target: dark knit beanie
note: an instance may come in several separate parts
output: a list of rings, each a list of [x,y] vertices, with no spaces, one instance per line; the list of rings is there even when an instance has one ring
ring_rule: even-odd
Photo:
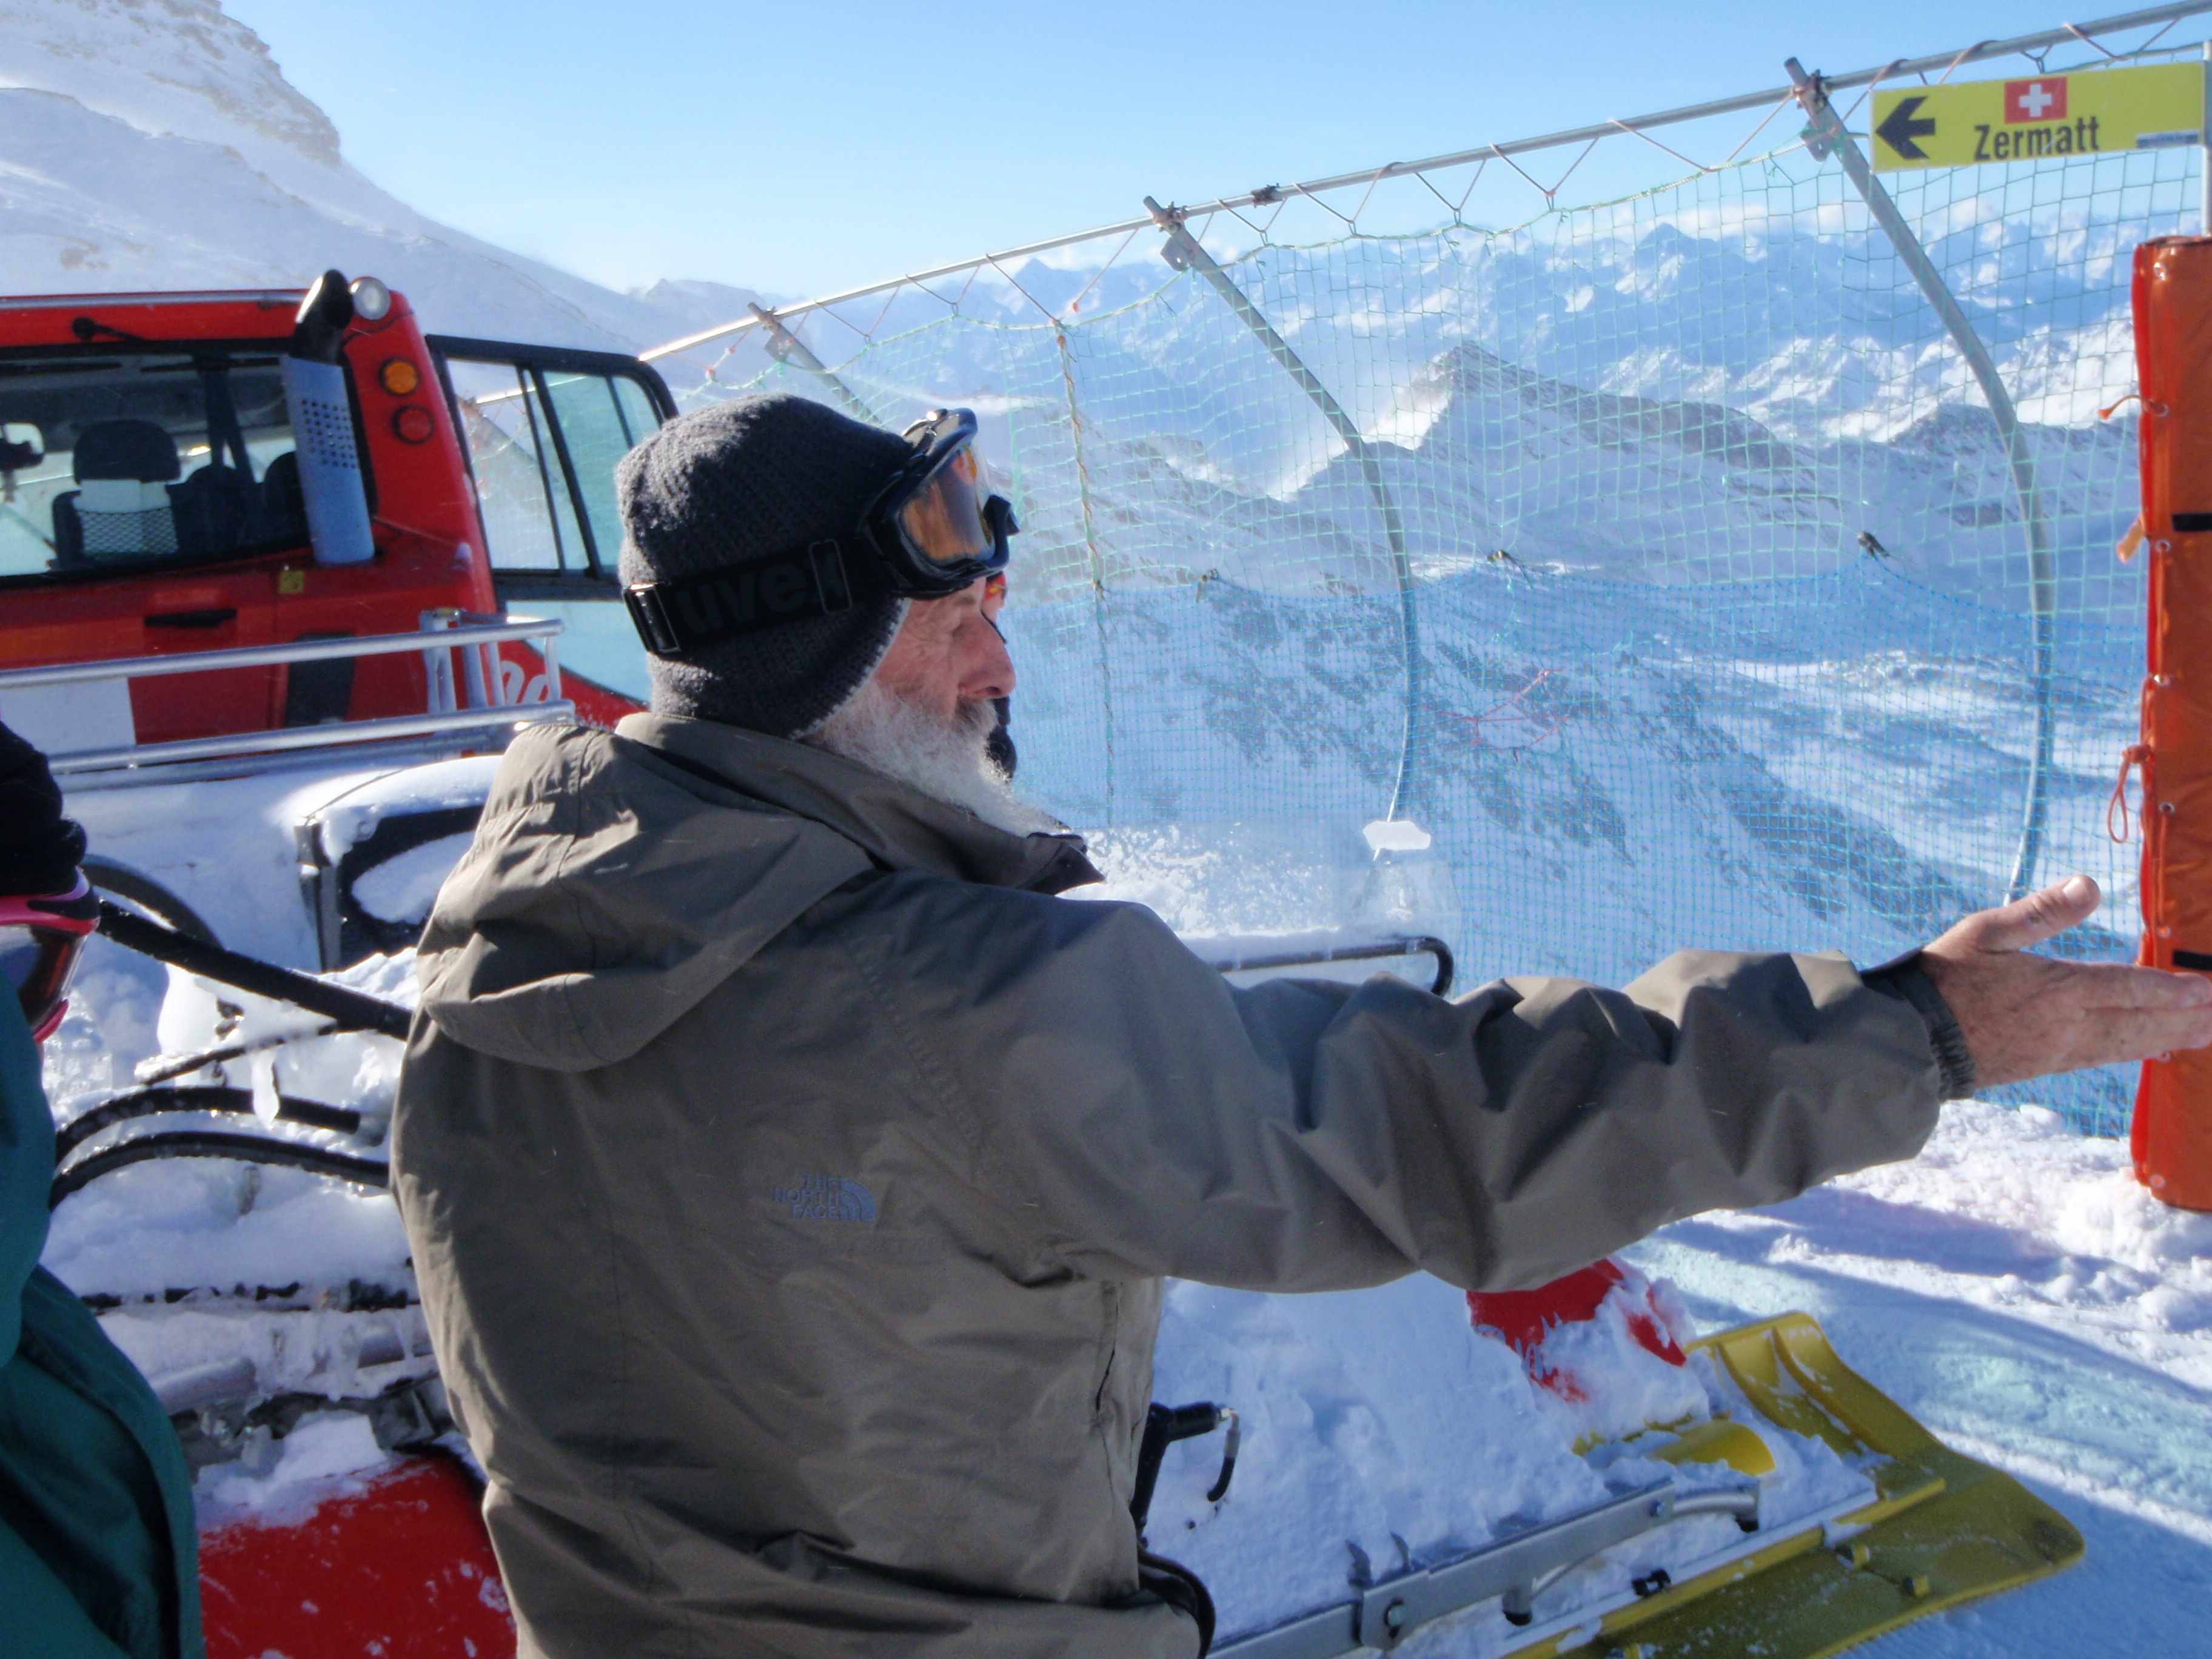
[[[87,842],[82,828],[64,816],[62,793],[52,778],[46,758],[34,746],[0,724],[0,896],[35,896],[64,893],[74,887]]]
[[[737,399],[683,416],[662,428],[623,459],[616,476],[625,535],[618,567],[624,583],[677,580],[788,551],[848,532],[912,453],[904,439],[794,394],[776,392]],[[782,738],[805,737],[847,702],[881,662],[906,612],[903,600],[878,595],[833,616],[810,617],[702,647],[679,659],[647,653],[655,713],[712,720]]]

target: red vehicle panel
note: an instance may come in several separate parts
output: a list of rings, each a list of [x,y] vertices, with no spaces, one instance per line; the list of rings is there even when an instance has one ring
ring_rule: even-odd
[[[287,1515],[283,1524],[234,1523],[203,1534],[200,1541],[203,1622],[209,1659],[263,1659],[271,1652],[300,1656],[374,1654],[383,1659],[511,1659],[517,1648],[514,1625],[479,1510],[480,1493],[470,1474],[449,1457],[409,1457],[398,1468],[369,1480],[365,1490],[326,1499],[304,1520]]]

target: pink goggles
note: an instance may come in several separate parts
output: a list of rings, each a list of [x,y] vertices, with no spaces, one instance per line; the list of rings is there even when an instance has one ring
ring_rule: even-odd
[[[16,994],[35,1041],[43,1042],[58,1028],[68,1008],[67,994],[88,939],[99,926],[98,899],[82,874],[70,892],[50,896],[0,896],[0,977]]]

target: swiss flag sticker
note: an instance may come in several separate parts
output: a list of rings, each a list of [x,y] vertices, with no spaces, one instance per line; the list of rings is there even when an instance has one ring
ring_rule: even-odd
[[[2005,82],[2005,120],[2008,125],[2065,119],[2067,116],[2067,78],[2062,76]]]

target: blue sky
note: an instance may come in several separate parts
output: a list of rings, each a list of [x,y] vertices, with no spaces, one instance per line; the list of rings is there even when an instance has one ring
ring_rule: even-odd
[[[2061,9],[1979,0],[1864,0],[1820,9],[1736,0],[1655,5],[1589,0],[1504,4],[1126,0],[1101,4],[828,1],[770,8],[702,0],[381,0],[369,9],[317,0],[223,0],[268,42],[291,81],[333,117],[352,163],[405,201],[446,222],[619,288],[669,276],[703,277],[791,295],[817,294],[1131,215],[1146,193],[1187,201],[1779,85],[1784,56],[1839,72],[2059,25]],[[2206,20],[2189,19],[2168,40],[2203,39]]]

